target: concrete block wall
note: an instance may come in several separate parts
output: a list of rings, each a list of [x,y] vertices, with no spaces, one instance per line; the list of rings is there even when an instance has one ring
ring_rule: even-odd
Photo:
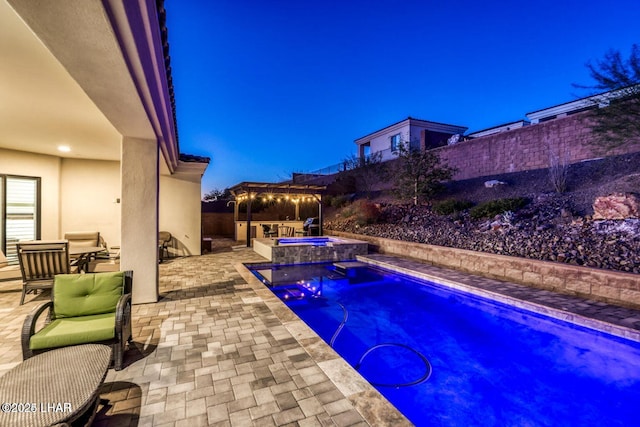
[[[459,169],[452,179],[460,180],[484,176],[538,169],[549,168],[551,153],[570,163],[575,163],[585,160],[640,151],[640,140],[635,141],[627,146],[606,152],[589,143],[593,138],[586,113],[581,113],[529,126],[486,136],[435,149],[444,163]]]
[[[346,238],[367,241],[376,252],[418,259],[433,265],[449,268],[481,276],[583,297],[640,309],[640,275],[577,266],[566,264],[478,252],[432,245],[394,240],[342,232],[330,231],[328,234]]]

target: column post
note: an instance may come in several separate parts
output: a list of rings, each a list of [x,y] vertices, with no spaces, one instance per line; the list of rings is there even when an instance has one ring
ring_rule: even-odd
[[[133,281],[132,300],[134,304],[157,302],[159,291],[158,256],[158,238],[159,174],[158,164],[159,158],[158,144],[156,140],[127,137],[123,137],[121,155],[121,270],[133,270]]]

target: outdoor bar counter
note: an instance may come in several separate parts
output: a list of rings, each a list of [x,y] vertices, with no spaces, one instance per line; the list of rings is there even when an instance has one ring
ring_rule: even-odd
[[[296,231],[302,231],[304,222],[300,220],[295,221],[287,220],[282,221],[274,220],[265,221],[253,220],[251,222],[251,238],[262,238],[266,237],[263,232],[262,224],[270,227],[275,224],[277,227],[284,226],[294,227]],[[246,233],[247,221],[235,221],[235,241],[246,241]]]

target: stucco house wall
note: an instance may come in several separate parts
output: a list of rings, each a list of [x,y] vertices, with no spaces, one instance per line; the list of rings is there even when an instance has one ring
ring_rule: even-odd
[[[201,184],[199,178],[197,182],[187,179],[181,179],[177,177],[160,175],[159,208],[159,230],[171,232],[173,241],[169,250],[171,255],[185,256],[201,254],[201,235],[202,219],[200,198],[201,192]]]
[[[99,231],[109,246],[121,246],[121,200],[120,162],[65,158],[4,149],[0,149],[0,172],[5,174],[40,178],[41,239],[46,240],[62,239],[67,231]],[[175,239],[172,251],[174,255],[200,255],[201,218],[200,199],[201,187],[199,176],[163,176],[160,178],[159,229],[171,232]]]
[[[120,246],[121,241],[120,230],[121,226],[120,179],[120,162],[111,161],[89,160],[63,158],[60,179],[60,239],[66,232],[81,231],[99,231],[102,237],[109,246]]]
[[[51,156],[4,149],[0,149],[0,173],[11,175],[37,177],[41,177],[41,238],[44,240],[54,240],[59,238],[60,230],[60,192],[61,159],[57,157]]]
[[[385,131],[373,137],[370,141],[370,153],[382,152],[382,161],[385,161],[393,159],[397,157],[391,150],[391,138],[393,135],[400,134],[401,141],[411,141],[411,131],[409,123],[400,123],[385,130]]]

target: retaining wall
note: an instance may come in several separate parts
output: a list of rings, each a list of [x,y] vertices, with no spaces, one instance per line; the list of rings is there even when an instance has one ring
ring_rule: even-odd
[[[430,264],[454,269],[486,277],[530,286],[636,308],[640,308],[640,275],[576,266],[553,262],[528,259],[425,244],[388,239],[335,231],[326,231],[326,234],[366,241],[372,246],[369,248],[377,252],[419,259]]]
[[[548,168],[550,164],[550,154],[558,156],[569,164],[585,160],[631,153],[640,151],[640,139],[636,139],[623,147],[604,151],[596,145],[590,143],[594,137],[590,130],[586,112],[573,115],[461,142],[451,146],[441,147],[433,150],[440,155],[442,163],[458,169],[453,180],[460,180],[505,173]]]

